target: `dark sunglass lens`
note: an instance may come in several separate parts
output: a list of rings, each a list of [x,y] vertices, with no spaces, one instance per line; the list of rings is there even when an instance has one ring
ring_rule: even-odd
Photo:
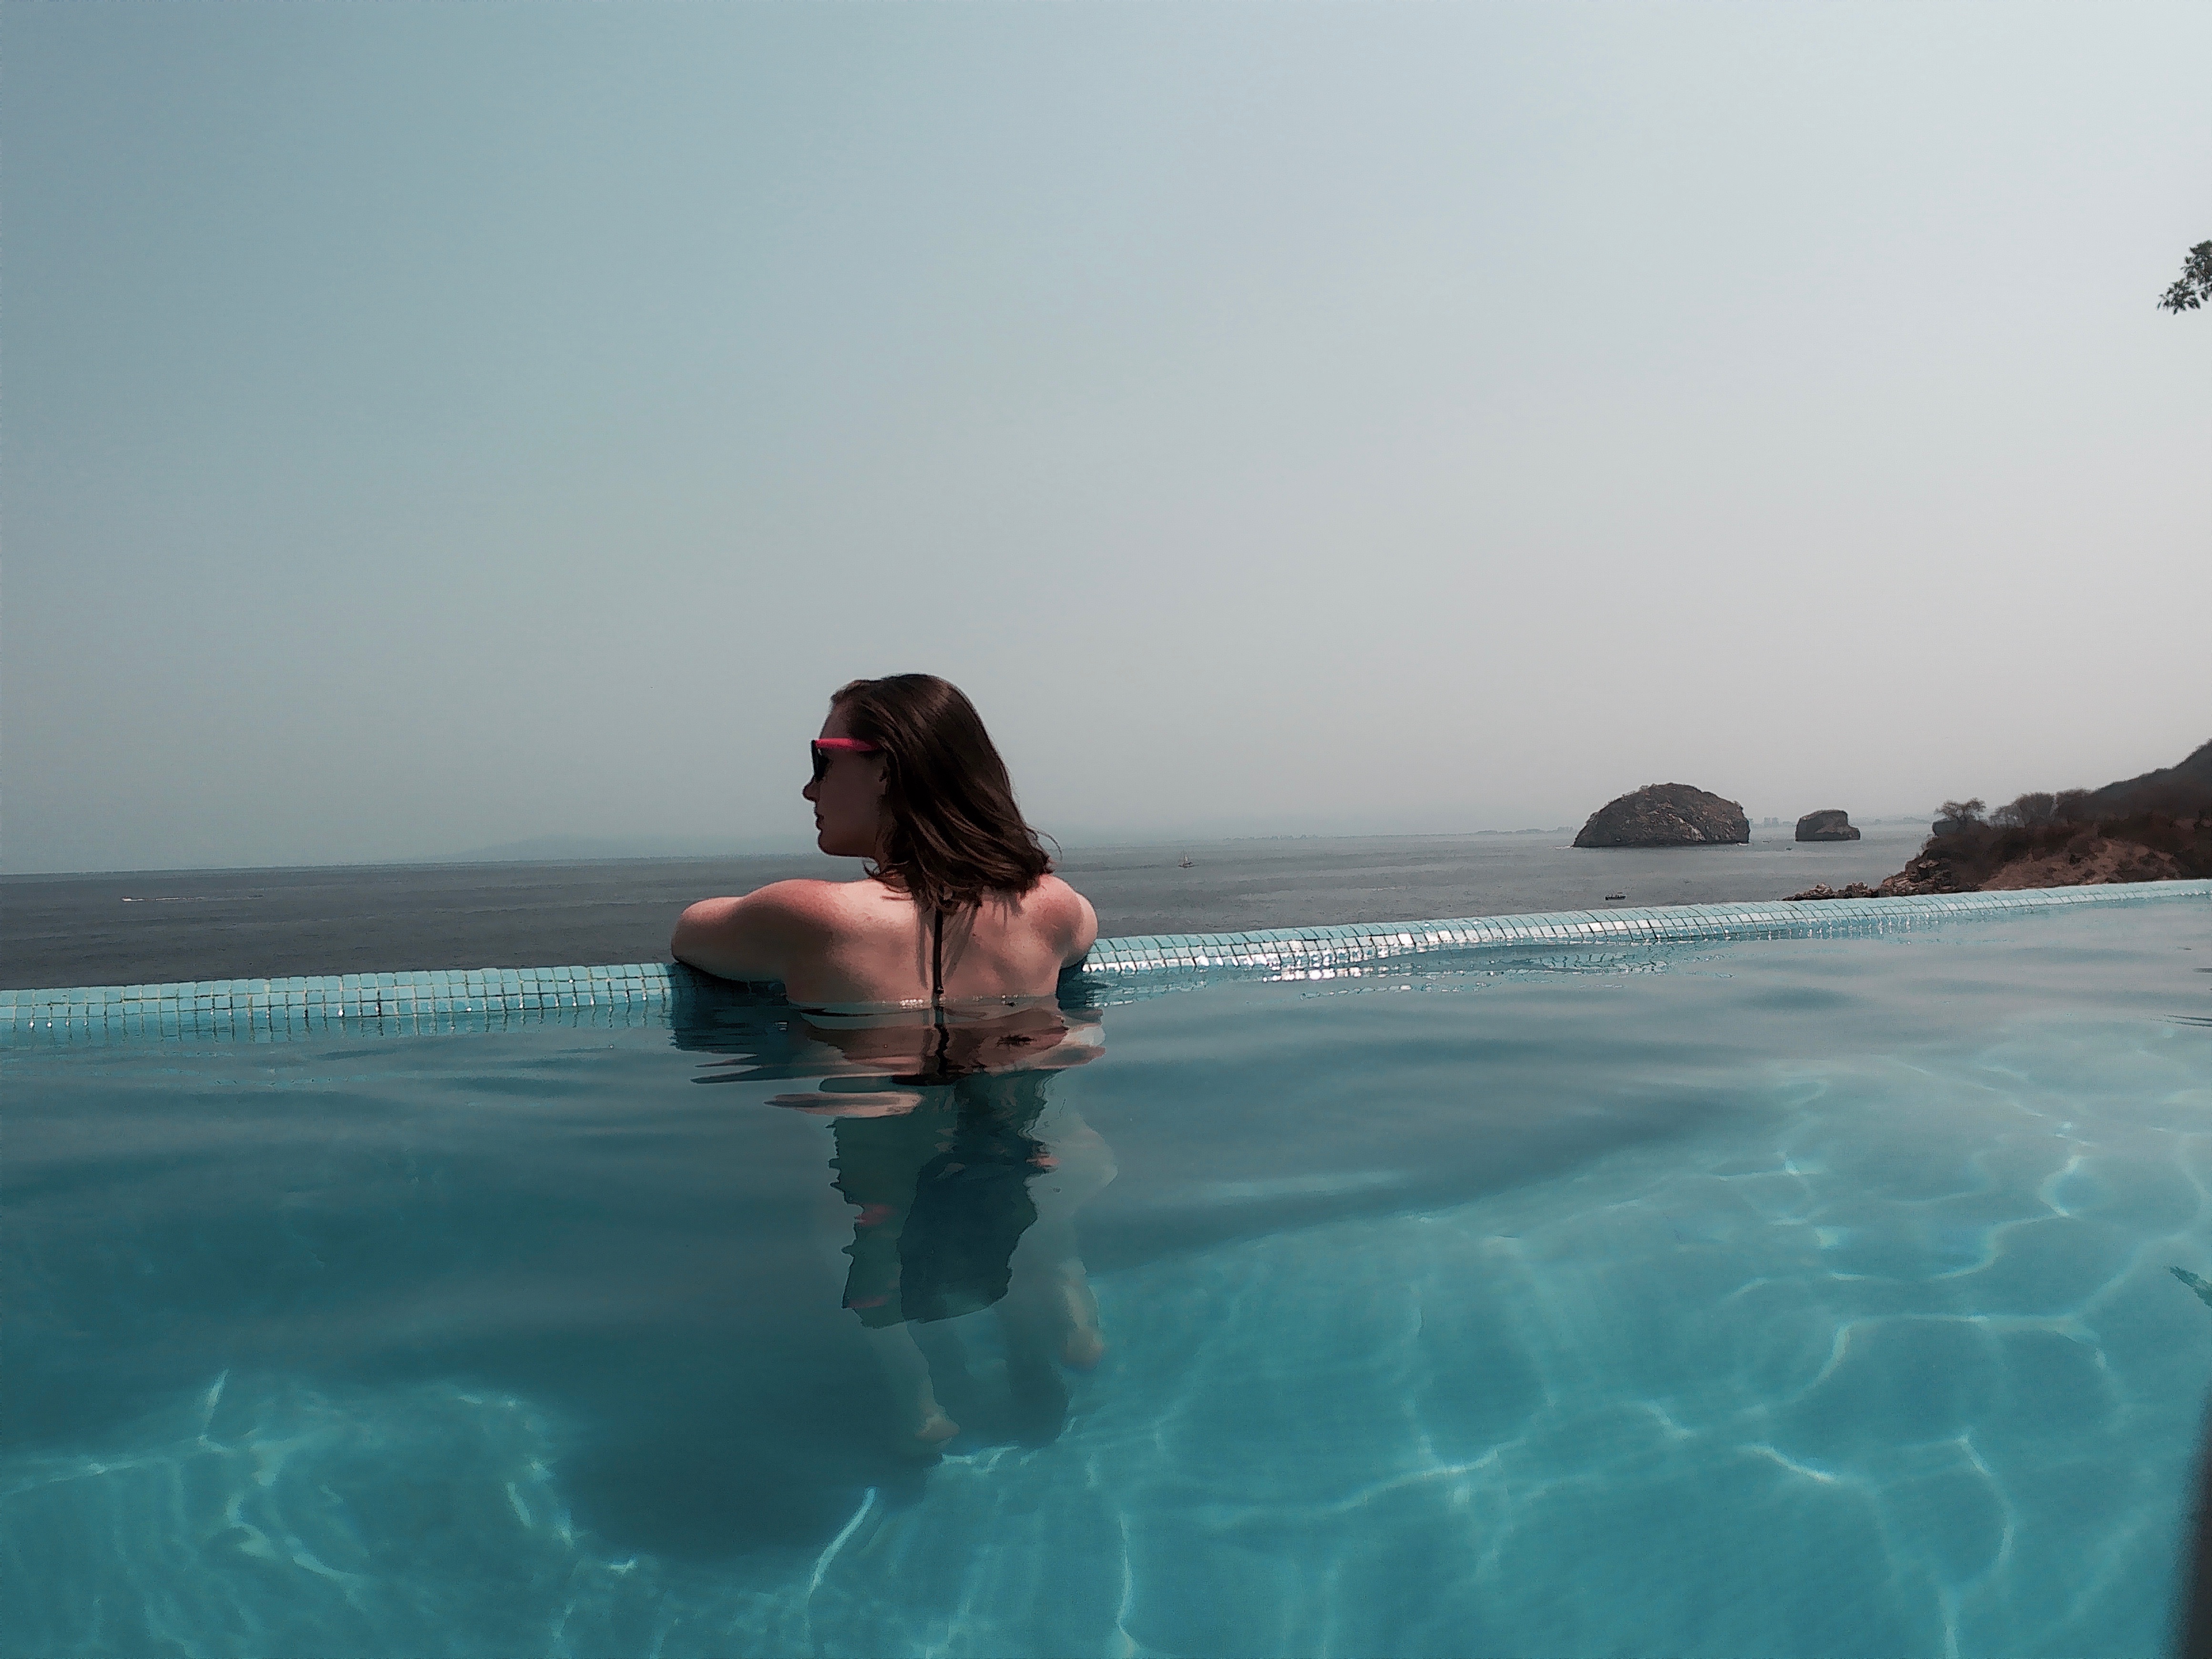
[[[813,781],[817,783],[824,778],[828,767],[829,755],[817,743],[810,743]]]

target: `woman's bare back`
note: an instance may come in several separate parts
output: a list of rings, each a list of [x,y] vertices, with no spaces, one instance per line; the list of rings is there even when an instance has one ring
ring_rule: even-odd
[[[689,908],[679,921],[671,945],[678,960],[729,979],[781,981],[792,1001],[817,1006],[856,1004],[927,1004],[933,996],[933,921],[899,887],[869,878],[849,884],[803,879],[775,884],[742,897],[705,900]],[[992,895],[981,904],[942,916],[942,995],[946,1000],[1050,995],[1062,969],[1081,959],[1096,939],[1097,921],[1090,903],[1060,878],[1048,874],[1026,893]]]

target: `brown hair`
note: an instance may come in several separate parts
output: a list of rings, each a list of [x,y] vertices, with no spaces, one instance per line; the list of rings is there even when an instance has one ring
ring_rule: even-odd
[[[980,903],[989,892],[1026,893],[1053,867],[1037,834],[1021,816],[1006,766],[969,698],[948,681],[925,673],[852,681],[832,696],[832,707],[842,712],[852,735],[885,750],[885,807],[891,823],[872,876],[902,885],[919,907],[944,912]]]

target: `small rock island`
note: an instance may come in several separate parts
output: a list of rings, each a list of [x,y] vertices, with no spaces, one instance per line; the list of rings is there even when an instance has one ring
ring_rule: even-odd
[[[1862,838],[1862,830],[1850,823],[1847,812],[1841,809],[1824,809],[1806,814],[1797,821],[1794,838],[1798,842],[1856,841]]]
[[[1686,784],[1651,784],[1617,798],[1592,814],[1571,844],[1577,848],[1660,848],[1748,843],[1751,836],[1748,819],[1741,804]]]

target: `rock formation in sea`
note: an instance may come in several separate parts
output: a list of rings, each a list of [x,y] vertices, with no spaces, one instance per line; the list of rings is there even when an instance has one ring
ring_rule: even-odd
[[[1986,815],[1982,801],[1947,802],[1921,852],[1873,891],[1882,896],[1994,890],[2212,877],[2212,743],[2206,743],[2179,763],[2095,790],[2071,789],[2054,793],[2031,793]],[[1790,896],[1798,900],[1867,896],[1862,884],[1839,891],[1822,885]]]
[[[1841,809],[1824,809],[1804,815],[1796,822],[1795,840],[1801,842],[1850,841],[1861,840],[1861,830],[1850,823],[1847,812]]]
[[[1572,842],[1576,848],[1651,848],[1745,843],[1750,839],[1748,819],[1739,803],[1690,786],[1669,783],[1649,785],[1613,799],[1591,815]]]

